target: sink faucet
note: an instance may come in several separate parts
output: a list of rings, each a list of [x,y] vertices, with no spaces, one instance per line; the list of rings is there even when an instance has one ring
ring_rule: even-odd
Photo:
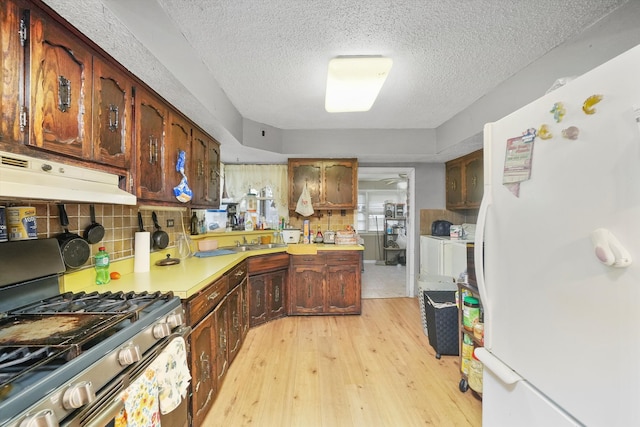
[[[246,239],[246,236],[242,236],[243,244],[244,245],[246,245],[248,243]]]

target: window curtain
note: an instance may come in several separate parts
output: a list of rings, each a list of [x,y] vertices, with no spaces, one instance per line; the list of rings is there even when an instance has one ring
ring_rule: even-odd
[[[224,177],[227,194],[235,202],[240,202],[243,197],[248,193],[250,189],[259,196],[262,189],[266,187],[271,189],[277,210],[280,217],[288,218],[288,194],[287,165],[224,165]]]

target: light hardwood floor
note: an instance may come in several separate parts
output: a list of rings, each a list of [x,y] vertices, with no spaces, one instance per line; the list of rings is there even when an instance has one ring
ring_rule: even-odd
[[[297,316],[276,320],[250,330],[240,351],[229,371],[220,393],[206,419],[205,426],[325,427],[378,426],[481,426],[481,402],[470,391],[462,393],[457,389],[460,379],[458,356],[444,356],[438,361],[422,330],[418,301],[414,298],[363,299],[362,316]]]

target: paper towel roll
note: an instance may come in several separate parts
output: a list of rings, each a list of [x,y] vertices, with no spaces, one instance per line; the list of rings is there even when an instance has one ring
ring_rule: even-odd
[[[134,253],[134,273],[143,272],[148,272],[150,268],[150,232],[135,232]]]

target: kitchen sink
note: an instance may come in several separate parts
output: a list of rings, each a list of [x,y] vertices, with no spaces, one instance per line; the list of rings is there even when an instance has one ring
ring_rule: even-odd
[[[237,252],[243,252],[252,250],[256,250],[276,248],[282,248],[287,247],[287,243],[270,243],[268,244],[252,244],[229,246],[222,247],[219,249],[224,249],[231,250]]]

